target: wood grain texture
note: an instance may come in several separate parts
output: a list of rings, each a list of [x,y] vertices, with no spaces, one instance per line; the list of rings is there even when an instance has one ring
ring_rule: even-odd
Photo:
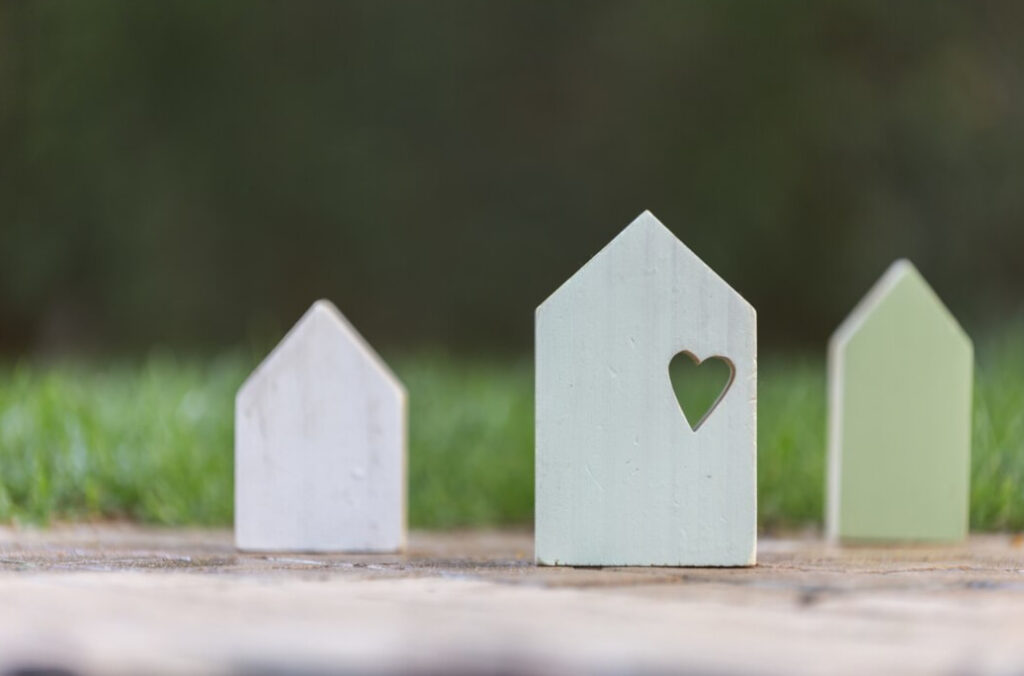
[[[973,346],[969,338],[909,260],[896,261],[834,334],[829,346],[829,457],[826,526],[832,540],[950,541],[964,538],[968,527]]]
[[[488,674],[558,675],[591,674],[838,675],[905,674],[1024,675],[1024,537],[987,535],[954,547],[837,548],[813,539],[759,541],[759,566],[745,569],[559,568],[524,566],[522,558],[532,547],[532,535],[521,532],[413,532],[404,554],[236,555],[229,534],[219,530],[152,528],[121,524],[53,524],[47,529],[0,526],[0,673],[97,675],[290,674],[401,674],[408,676]]]
[[[247,550],[337,551],[391,552],[403,546],[406,526],[406,395],[402,385],[332,303],[318,300],[241,387],[236,398],[235,445],[235,531],[237,547]]]
[[[536,558],[539,563],[559,565],[741,566],[754,564],[756,545],[756,314],[751,306],[647,211],[605,247],[536,310]],[[678,405],[667,369],[673,357],[684,350],[703,360],[716,355],[730,361],[735,373],[727,391],[695,432]]]

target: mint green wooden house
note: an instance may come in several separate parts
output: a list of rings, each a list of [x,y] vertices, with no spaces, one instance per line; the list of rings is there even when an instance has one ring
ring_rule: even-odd
[[[833,335],[829,348],[829,442],[826,529],[830,539],[848,541],[956,541],[965,538],[968,528],[973,347],[969,337],[909,260],[895,262]]]

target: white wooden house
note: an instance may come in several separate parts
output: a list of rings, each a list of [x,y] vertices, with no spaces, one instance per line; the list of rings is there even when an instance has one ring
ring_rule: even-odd
[[[236,398],[235,437],[235,531],[237,547],[247,550],[338,551],[387,552],[403,547],[406,527],[406,398],[405,389],[380,358],[330,302],[322,300],[315,303],[241,387]]]

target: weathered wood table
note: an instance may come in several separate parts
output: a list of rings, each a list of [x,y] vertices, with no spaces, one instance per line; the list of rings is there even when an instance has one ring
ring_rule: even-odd
[[[227,531],[160,530],[105,525],[59,527],[43,531],[0,529],[0,673],[197,673],[673,673],[686,670],[708,673],[1024,673],[1024,537],[980,535],[961,548],[834,548],[815,540],[761,539],[758,567],[749,569],[538,568],[532,564],[532,537],[526,532],[413,533],[408,552],[402,556],[238,555]]]

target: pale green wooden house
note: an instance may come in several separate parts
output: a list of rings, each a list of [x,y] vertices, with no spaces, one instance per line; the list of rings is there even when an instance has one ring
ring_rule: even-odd
[[[970,338],[909,260],[895,262],[833,335],[829,348],[829,444],[826,527],[829,538],[847,541],[955,541],[965,537],[968,529],[973,348]]]

